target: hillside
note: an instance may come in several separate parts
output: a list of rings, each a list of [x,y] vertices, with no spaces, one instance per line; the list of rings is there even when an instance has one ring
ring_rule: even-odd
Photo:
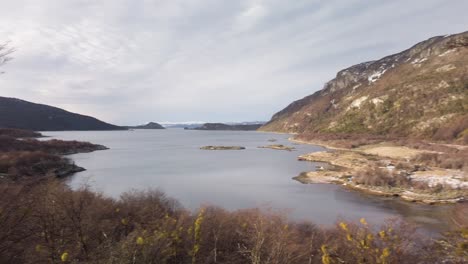
[[[468,142],[468,32],[454,35],[434,37],[420,43],[403,52],[385,57],[379,60],[361,63],[340,71],[334,79],[325,84],[323,89],[292,103],[284,109],[274,115],[260,130],[267,131],[303,133],[360,133],[425,138],[440,140],[455,140]]]
[[[187,128],[185,129],[198,130],[221,130],[240,131],[249,131],[256,130],[262,126],[261,124],[232,124],[232,125],[221,123],[206,123],[202,125],[202,126],[194,128]]]
[[[110,124],[104,122],[92,117],[69,112],[62,109],[45,105],[33,103],[15,98],[0,97],[0,128],[12,128],[33,130],[40,131],[52,131],[75,130],[119,130],[124,128]]]
[[[166,129],[163,126],[157,123],[153,122],[150,122],[144,125],[134,126],[128,126],[125,128],[138,129]]]

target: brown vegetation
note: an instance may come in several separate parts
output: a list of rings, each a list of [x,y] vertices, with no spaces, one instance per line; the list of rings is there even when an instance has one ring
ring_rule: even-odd
[[[302,141],[321,141],[326,142],[332,146],[342,148],[348,148],[350,149],[359,147],[364,145],[377,144],[385,141],[386,142],[399,139],[395,137],[369,134],[345,133],[316,133],[308,132],[306,133],[301,133],[293,138]]]
[[[0,179],[5,180],[18,180],[27,177],[39,177],[41,178],[45,176],[62,177],[84,170],[83,168],[77,166],[68,159],[58,155],[64,155],[106,149],[104,146],[93,144],[88,142],[53,140],[42,141],[30,138],[42,136],[40,133],[26,130],[12,129],[0,129]]]
[[[468,148],[463,146],[452,145],[437,143],[433,143],[419,139],[413,138],[405,138],[371,135],[338,133],[334,134],[312,133],[304,133],[296,136],[294,139],[309,142],[322,142],[333,147],[349,149],[365,150],[361,147],[368,145],[373,145],[383,143],[390,146],[401,146],[417,150],[425,151],[408,160],[419,166],[426,166],[467,171],[468,169]]]
[[[448,145],[443,144],[444,142],[437,143],[421,139],[416,138],[392,136],[390,135],[386,136],[382,135],[368,134],[346,133],[314,133],[309,132],[296,135],[293,139],[308,142],[320,141],[325,142],[329,145],[334,147],[352,149],[367,145],[372,145],[382,143],[391,143],[400,146],[404,146],[421,150],[441,152],[458,152],[457,148],[452,147]]]
[[[357,172],[355,176],[352,179],[354,183],[374,186],[389,187],[406,187],[410,186],[410,181],[409,177],[405,174],[400,172],[393,172],[383,168],[374,167],[370,167],[370,168]]]
[[[51,154],[64,155],[77,153],[84,152],[88,152],[105,149],[105,147],[100,145],[93,144],[88,142],[72,141],[67,141],[52,139],[53,140],[42,141],[34,139],[17,139],[12,137],[6,136],[0,136],[0,152],[23,151],[42,151]]]
[[[29,130],[16,129],[8,128],[0,128],[0,136],[7,136],[17,138],[35,138],[40,137],[43,135],[41,133]]]
[[[468,149],[464,149],[466,150],[461,150],[449,153],[422,153],[416,156],[411,162],[421,163],[427,166],[431,166],[436,167],[447,169],[464,170],[462,171],[468,172]]]
[[[192,214],[180,207],[176,202],[157,191],[124,194],[120,200],[109,199],[85,189],[73,192],[57,181],[39,183],[1,184],[0,189],[2,196],[0,203],[0,263],[236,263],[289,263],[436,263],[451,260],[445,263],[463,263],[468,256],[466,251],[461,250],[466,244],[466,234],[462,232],[452,233],[434,242],[416,235],[413,229],[404,224],[395,222],[383,225],[379,228],[372,227],[363,219],[356,225],[343,222],[334,228],[324,229],[309,223],[288,222],[282,215],[255,209],[242,210],[230,212],[214,207],[203,208]]]
[[[0,153],[0,174],[7,174],[9,179],[17,180],[24,177],[40,177],[49,176],[62,177],[83,170],[68,159],[59,156],[38,151],[33,151],[31,152],[25,151]]]
[[[463,144],[468,144],[468,114],[466,114],[458,118],[446,125],[437,129],[432,138],[436,140],[449,141],[457,140]],[[468,83],[467,86],[468,88]],[[466,99],[465,102],[466,104]]]
[[[292,103],[284,109],[276,113],[260,130],[265,131],[297,133],[335,133],[367,134],[390,136],[409,137],[462,144],[468,143],[468,79],[466,62],[468,58],[468,32],[446,37],[437,37],[421,42],[407,50],[373,61],[358,64],[338,72],[335,78],[326,83],[323,89]],[[455,47],[452,42],[458,43]]]
[[[342,223],[333,228],[320,228],[310,223],[289,222],[284,215],[258,209],[250,209],[231,212],[215,207],[205,207],[192,214],[159,191],[134,192],[125,194],[118,200],[110,199],[86,189],[74,191],[52,177],[36,177],[50,175],[57,176],[77,167],[68,160],[56,155],[89,150],[100,146],[82,142],[22,140],[6,136],[0,136],[0,172],[18,181],[0,181],[0,263],[212,263],[251,264],[272,263],[278,264],[293,263],[435,263],[448,260],[452,263],[462,263],[467,259],[465,231],[448,234],[436,242],[415,235],[415,231],[402,223],[385,224],[379,229],[370,226],[364,219],[357,225]],[[396,186],[406,183],[404,178],[390,177],[384,170],[361,175],[365,184]],[[456,220],[463,223],[458,215],[453,215]],[[459,224],[461,228],[465,228],[465,224]]]

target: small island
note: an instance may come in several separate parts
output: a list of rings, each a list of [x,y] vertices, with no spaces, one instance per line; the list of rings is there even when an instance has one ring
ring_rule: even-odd
[[[260,146],[257,148],[267,148],[277,150],[281,150],[292,151],[296,149],[294,147],[290,147],[280,144],[273,144],[275,145]]]
[[[186,127],[183,129],[190,130],[217,130],[236,131],[254,131],[261,127],[264,123],[252,124],[235,124],[213,123],[206,123],[198,127],[192,128]]]
[[[204,146],[199,148],[202,150],[244,150],[245,148],[246,147],[238,146]]]
[[[126,128],[131,129],[166,129],[163,126],[158,123],[154,122],[150,122],[144,125],[132,126],[126,126]]]

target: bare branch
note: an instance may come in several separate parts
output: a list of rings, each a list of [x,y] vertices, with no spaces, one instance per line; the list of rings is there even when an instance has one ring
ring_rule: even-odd
[[[1,66],[6,63],[12,59],[9,55],[13,53],[16,50],[13,48],[9,47],[9,42],[4,42],[6,43],[0,43],[0,66]],[[1,75],[4,72],[0,72]]]

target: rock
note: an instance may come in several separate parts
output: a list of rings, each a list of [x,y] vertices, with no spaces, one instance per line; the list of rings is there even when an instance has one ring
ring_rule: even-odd
[[[244,150],[245,148],[246,147],[238,146],[204,146],[199,149],[204,150]]]
[[[257,147],[260,148],[268,148],[278,150],[284,150],[291,151],[296,149],[294,147],[290,147],[279,144],[275,145],[273,145],[261,146]]]
[[[55,171],[55,173],[54,173],[57,178],[63,178],[79,172],[85,171],[85,169],[83,168],[72,164],[72,165],[66,168],[62,168]]]

